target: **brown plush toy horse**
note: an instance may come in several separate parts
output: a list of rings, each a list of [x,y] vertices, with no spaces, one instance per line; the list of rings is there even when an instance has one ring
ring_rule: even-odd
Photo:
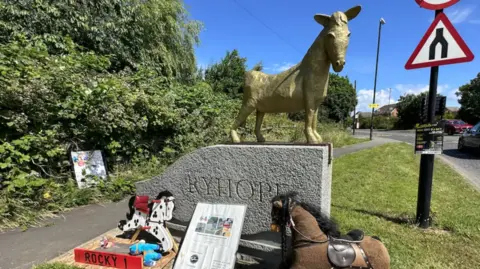
[[[292,245],[293,251],[291,255],[285,259],[286,263],[281,267],[296,269],[320,269],[343,268],[359,268],[390,269],[390,257],[387,249],[378,237],[370,236],[364,236],[362,231],[358,230],[351,231],[345,236],[341,237],[335,222],[325,216],[316,208],[306,203],[297,201],[295,193],[289,193],[285,195],[280,195],[272,199],[272,231],[280,231],[279,227],[283,227],[282,234],[282,244],[283,256],[286,252],[285,236],[285,230],[287,226],[291,229],[292,235]]]

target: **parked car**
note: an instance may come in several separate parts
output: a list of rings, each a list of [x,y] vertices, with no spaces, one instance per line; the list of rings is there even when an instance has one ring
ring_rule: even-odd
[[[473,126],[461,120],[455,119],[451,119],[453,120],[442,120],[438,122],[439,125],[443,127],[444,131],[450,135],[459,134],[463,133],[466,129],[472,128]]]
[[[463,150],[466,148],[471,148],[475,149],[480,150],[480,122],[470,129],[467,129],[460,137],[458,143],[458,150]]]

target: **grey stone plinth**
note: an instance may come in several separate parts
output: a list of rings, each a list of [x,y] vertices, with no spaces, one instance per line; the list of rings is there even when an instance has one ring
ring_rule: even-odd
[[[271,207],[270,200],[278,194],[296,190],[302,200],[319,206],[322,212],[328,216],[330,215],[331,190],[331,148],[330,144],[314,145],[301,145],[285,144],[279,145],[257,144],[245,145],[241,144],[219,145],[202,148],[184,156],[167,168],[163,174],[146,181],[137,182],[137,195],[148,195],[154,198],[160,191],[167,190],[173,193],[175,200],[174,222],[185,225],[189,222],[197,202],[244,204],[248,205],[243,230],[243,235],[252,235],[268,231],[271,223]]]

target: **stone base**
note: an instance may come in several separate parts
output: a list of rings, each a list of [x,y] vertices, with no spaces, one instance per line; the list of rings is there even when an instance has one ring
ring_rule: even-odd
[[[136,183],[137,195],[147,195],[153,198],[160,192],[166,190],[171,191],[175,198],[174,220],[169,223],[172,233],[176,230],[183,231],[188,224],[198,202],[248,205],[243,227],[239,253],[247,254],[253,253],[255,257],[264,256],[267,260],[271,257],[278,262],[280,255],[280,234],[269,232],[271,220],[271,205],[270,201],[274,196],[291,191],[297,192],[299,198],[303,201],[318,206],[323,214],[330,216],[331,188],[331,144],[309,145],[279,144],[231,144],[207,147],[199,149],[178,159],[175,163],[168,167],[163,174],[146,181]]]
[[[250,269],[271,269],[276,268],[280,265],[281,249],[281,240],[280,233],[266,232],[263,234],[258,234],[254,236],[242,236],[237,254],[235,268],[237,269],[241,268]],[[182,238],[184,238],[186,227],[178,224],[167,222],[170,232],[177,242],[181,242]],[[287,240],[287,247],[290,248],[290,238],[288,235]]]

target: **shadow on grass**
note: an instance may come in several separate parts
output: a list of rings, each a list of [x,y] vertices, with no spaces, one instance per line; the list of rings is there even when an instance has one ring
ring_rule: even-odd
[[[333,208],[334,207],[341,209],[357,212],[363,214],[374,216],[378,217],[397,224],[402,224],[411,225],[415,223],[415,219],[412,218],[406,214],[402,214],[398,216],[393,216],[380,212],[372,211],[364,209],[357,209],[346,207],[331,204]]]

